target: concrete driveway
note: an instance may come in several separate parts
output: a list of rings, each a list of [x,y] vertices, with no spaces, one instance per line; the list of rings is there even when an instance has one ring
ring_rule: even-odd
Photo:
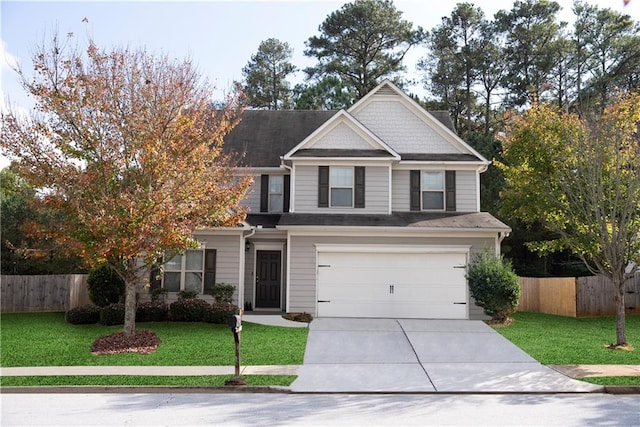
[[[481,321],[454,320],[329,318],[318,318],[311,322],[303,366],[298,370],[298,377],[291,386],[293,392],[427,392],[453,393],[458,392],[542,392],[588,392],[601,391],[602,387],[574,380],[539,363]]]

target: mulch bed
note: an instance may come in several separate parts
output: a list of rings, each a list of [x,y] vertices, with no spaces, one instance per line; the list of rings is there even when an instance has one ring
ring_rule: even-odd
[[[105,355],[127,353],[131,353],[148,354],[154,352],[158,347],[161,341],[157,335],[152,331],[144,329],[134,330],[134,335],[129,337],[125,336],[124,331],[119,331],[112,334],[98,338],[91,346],[91,352],[95,355]]]

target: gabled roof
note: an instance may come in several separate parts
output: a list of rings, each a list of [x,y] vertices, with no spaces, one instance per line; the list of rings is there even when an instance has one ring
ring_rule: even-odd
[[[374,157],[393,158],[399,160],[400,156],[389,146],[344,110],[340,110],[311,134],[288,152],[282,157],[286,160],[296,157],[297,153],[302,150],[307,150],[305,157],[309,157],[309,152],[318,154],[318,157],[329,157],[331,153],[339,154],[334,157],[344,157],[339,153],[344,150],[345,154],[350,151],[359,151],[367,153],[366,157],[372,158]],[[333,131],[342,125],[346,129],[358,136],[360,145],[354,150],[349,147],[342,149],[332,146],[328,147],[324,146],[317,148],[316,146],[322,142],[324,138],[330,138]],[[379,157],[375,153],[380,153]]]
[[[245,110],[238,125],[225,137],[224,152],[229,153],[235,153],[242,156],[238,165],[246,167],[281,167],[281,157],[297,146],[315,132],[330,119],[338,114],[341,110]],[[394,158],[393,151],[378,149],[372,147],[372,151],[344,151],[340,153],[342,157],[371,157]],[[453,123],[447,111],[431,111],[430,115],[437,120],[443,128],[455,136]],[[330,150],[316,151],[312,148],[308,149],[302,148],[296,153],[296,157],[335,157],[338,153]],[[445,158],[431,157],[420,154],[402,153],[402,160],[451,160]],[[478,161],[465,155],[461,155],[452,160],[467,161]],[[346,111],[342,111],[343,115],[350,116]]]
[[[382,99],[393,99],[398,101],[431,129],[432,129],[445,141],[454,149],[461,154],[469,154],[475,157],[475,161],[479,161],[487,165],[491,163],[478,152],[458,136],[453,127],[443,123],[443,117],[446,113],[447,118],[445,120],[451,122],[450,115],[446,112],[428,112],[418,103],[410,97],[389,80],[386,79],[377,86],[348,109],[347,111],[358,118],[359,113],[365,111],[367,107],[377,100]],[[406,157],[407,151],[395,146],[394,147],[402,155],[403,161]],[[372,125],[372,131],[376,131]]]

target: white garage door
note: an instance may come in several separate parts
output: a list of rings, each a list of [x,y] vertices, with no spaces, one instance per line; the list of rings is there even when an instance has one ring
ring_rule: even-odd
[[[323,317],[380,317],[464,319],[468,317],[466,304],[467,296],[465,272],[467,253],[396,253],[364,252],[318,252],[318,298],[317,315]]]

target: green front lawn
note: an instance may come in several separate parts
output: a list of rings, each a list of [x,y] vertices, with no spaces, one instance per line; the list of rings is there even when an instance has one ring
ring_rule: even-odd
[[[0,316],[0,363],[2,367],[123,365],[136,366],[234,366],[235,358],[233,335],[227,326],[207,323],[188,323],[174,322],[138,323],[136,327],[153,330],[161,340],[159,348],[152,354],[126,354],[95,356],[90,353],[90,347],[95,339],[119,330],[122,326],[82,325],[72,325],[65,322],[63,313],[14,313]],[[248,323],[243,323],[241,365],[293,365],[302,363],[308,332],[307,328],[274,327]]]
[[[541,363],[548,365],[592,364],[617,364],[640,365],[640,315],[627,315],[626,320],[626,336],[629,343],[636,348],[633,352],[607,349],[605,345],[615,342],[615,317],[573,318],[537,313],[515,313],[513,325],[505,327],[495,327],[496,330]]]
[[[0,378],[2,386],[16,387],[37,386],[169,386],[192,387],[220,387],[225,385],[225,381],[234,376],[115,376],[27,376],[5,377]],[[296,376],[278,376],[250,375],[241,377],[246,380],[249,386],[289,386],[294,380]]]

